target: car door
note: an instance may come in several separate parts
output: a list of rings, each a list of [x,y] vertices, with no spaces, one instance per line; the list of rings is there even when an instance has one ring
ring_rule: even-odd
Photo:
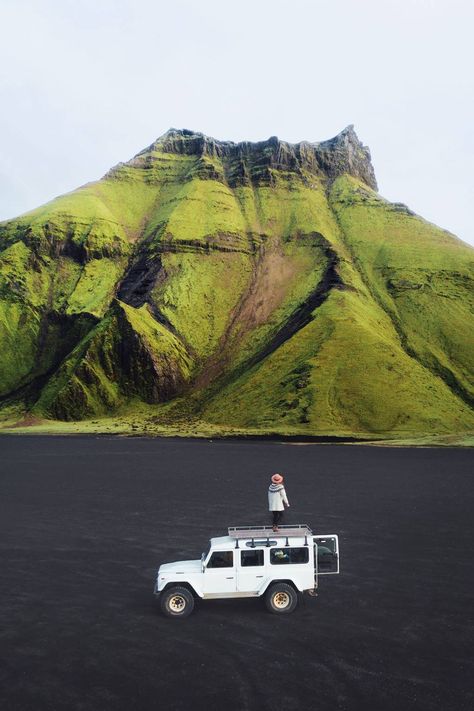
[[[220,550],[212,552],[205,566],[203,578],[203,591],[204,595],[209,596],[213,595],[218,596],[226,596],[236,592],[236,574],[233,550]]]
[[[315,551],[315,557],[318,575],[337,574],[339,573],[339,552],[338,535],[319,535],[317,536],[313,536]]]
[[[257,593],[264,581],[265,572],[264,559],[264,549],[248,548],[235,551],[236,555],[237,591],[245,593]]]

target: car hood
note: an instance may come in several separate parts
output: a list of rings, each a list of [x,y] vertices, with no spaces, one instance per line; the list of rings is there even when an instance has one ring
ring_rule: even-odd
[[[161,575],[183,573],[202,573],[202,565],[201,560],[189,560],[185,561],[179,561],[171,563],[166,563],[161,565],[158,572],[160,576]]]

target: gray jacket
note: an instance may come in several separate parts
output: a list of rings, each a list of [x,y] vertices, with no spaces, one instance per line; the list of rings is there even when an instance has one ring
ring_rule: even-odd
[[[280,511],[284,510],[284,502],[288,507],[289,505],[288,499],[283,484],[277,484],[271,483],[268,490],[268,503],[270,511]]]

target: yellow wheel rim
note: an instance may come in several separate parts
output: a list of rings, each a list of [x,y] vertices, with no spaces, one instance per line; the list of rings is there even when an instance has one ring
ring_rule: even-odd
[[[169,602],[169,606],[170,610],[176,613],[182,612],[185,607],[186,603],[185,598],[180,595],[175,595],[170,598]]]
[[[275,607],[279,609],[283,609],[289,606],[290,602],[290,597],[288,593],[280,591],[276,593],[273,597],[273,602]]]

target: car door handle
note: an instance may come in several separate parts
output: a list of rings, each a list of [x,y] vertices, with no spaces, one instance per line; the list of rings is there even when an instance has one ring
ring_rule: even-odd
[[[235,577],[233,576],[230,576],[226,577],[226,579],[232,579]]]
[[[262,578],[265,576],[261,575],[257,575],[256,578]]]

